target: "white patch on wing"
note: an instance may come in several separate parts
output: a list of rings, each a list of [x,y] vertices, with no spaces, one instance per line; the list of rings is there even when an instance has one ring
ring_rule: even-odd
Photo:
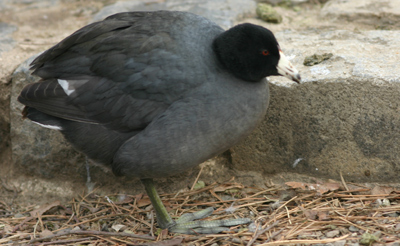
[[[69,82],[66,80],[58,79],[59,86],[60,85],[63,89],[64,91],[68,96],[72,94],[75,90],[76,89],[69,89]]]
[[[46,125],[35,121],[31,121],[34,123],[46,128],[54,130],[62,130],[62,127],[53,125]]]

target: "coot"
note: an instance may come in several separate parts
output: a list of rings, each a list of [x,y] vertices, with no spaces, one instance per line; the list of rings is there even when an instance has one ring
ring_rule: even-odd
[[[266,77],[272,75],[282,75],[300,83],[299,73],[284,56],[272,32],[260,26],[249,24],[240,24],[226,31],[214,23],[202,17],[187,12],[157,11],[153,12],[130,12],[115,14],[102,21],[85,26],[39,56],[31,63],[32,73],[42,78],[39,82],[27,85],[17,99],[24,105],[23,116],[44,127],[59,130],[74,147],[95,161],[111,166],[114,174],[140,178],[155,208],[159,227],[176,231],[187,227],[187,217],[174,221],[169,216],[154,187],[152,179],[180,173],[228,149],[251,132],[264,117],[268,106],[269,92]],[[233,224],[248,223],[246,219],[213,223],[197,223],[195,227],[217,227],[212,230],[198,228],[196,232],[218,232]],[[198,218],[204,215],[195,213],[192,217]]]

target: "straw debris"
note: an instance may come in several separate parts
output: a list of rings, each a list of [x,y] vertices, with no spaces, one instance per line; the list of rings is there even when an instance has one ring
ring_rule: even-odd
[[[289,182],[285,185],[274,185],[268,188],[247,187],[232,180],[221,184],[214,183],[204,186],[194,186],[189,190],[175,194],[165,194],[161,196],[167,208],[174,217],[178,217],[184,213],[196,211],[212,206],[218,208],[208,220],[244,217],[251,218],[255,222],[248,226],[233,227],[230,231],[216,235],[181,235],[158,229],[148,197],[144,194],[132,196],[128,195],[112,194],[106,197],[100,197],[95,192],[74,198],[67,205],[56,201],[36,208],[32,206],[13,209],[0,199],[0,245],[147,245],[156,246],[193,245],[299,245],[326,244],[339,242],[343,245],[351,245],[355,243],[367,245],[395,245],[400,242],[400,191],[389,187],[376,187],[372,189],[347,183],[345,188],[342,182],[320,182],[315,184],[295,182]]]

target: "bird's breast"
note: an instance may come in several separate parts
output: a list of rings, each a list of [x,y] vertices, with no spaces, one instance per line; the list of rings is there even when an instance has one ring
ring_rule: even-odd
[[[230,85],[213,87],[213,93],[209,93],[207,85],[171,105],[166,112],[152,122],[145,130],[128,140],[118,151],[114,160],[114,164],[121,174],[143,178],[163,177],[176,174],[191,168],[212,157],[223,152],[237,143],[251,132],[264,117],[268,106],[269,94],[267,82],[263,81],[245,86],[241,83],[234,83]]]

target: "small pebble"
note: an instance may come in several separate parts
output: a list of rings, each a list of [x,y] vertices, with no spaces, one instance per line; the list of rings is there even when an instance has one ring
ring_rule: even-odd
[[[342,227],[337,228],[339,229],[340,233],[340,234],[345,235],[349,234],[351,232],[347,229],[349,228]]]
[[[331,244],[333,244],[333,246],[345,246],[346,242],[346,240],[339,240],[341,241],[337,241]]]
[[[17,218],[26,217],[26,216],[20,213],[18,213],[14,215],[14,218]]]
[[[390,206],[390,202],[389,199],[385,198],[386,199],[382,199],[382,206]]]
[[[242,244],[243,242],[238,238],[232,238],[231,242],[232,241],[234,243],[238,244]]]
[[[359,228],[356,227],[352,225],[347,229],[352,232],[356,232],[359,231]]]
[[[381,231],[377,231],[372,234],[378,238],[380,238],[382,234],[382,232]]]
[[[333,231],[330,231],[324,234],[327,236],[325,237],[332,238],[340,234],[339,230],[331,230]]]
[[[78,226],[76,226],[70,231],[79,231],[82,229]]]
[[[399,214],[397,212],[393,212],[393,213],[386,214],[386,216],[391,217],[399,217]]]

